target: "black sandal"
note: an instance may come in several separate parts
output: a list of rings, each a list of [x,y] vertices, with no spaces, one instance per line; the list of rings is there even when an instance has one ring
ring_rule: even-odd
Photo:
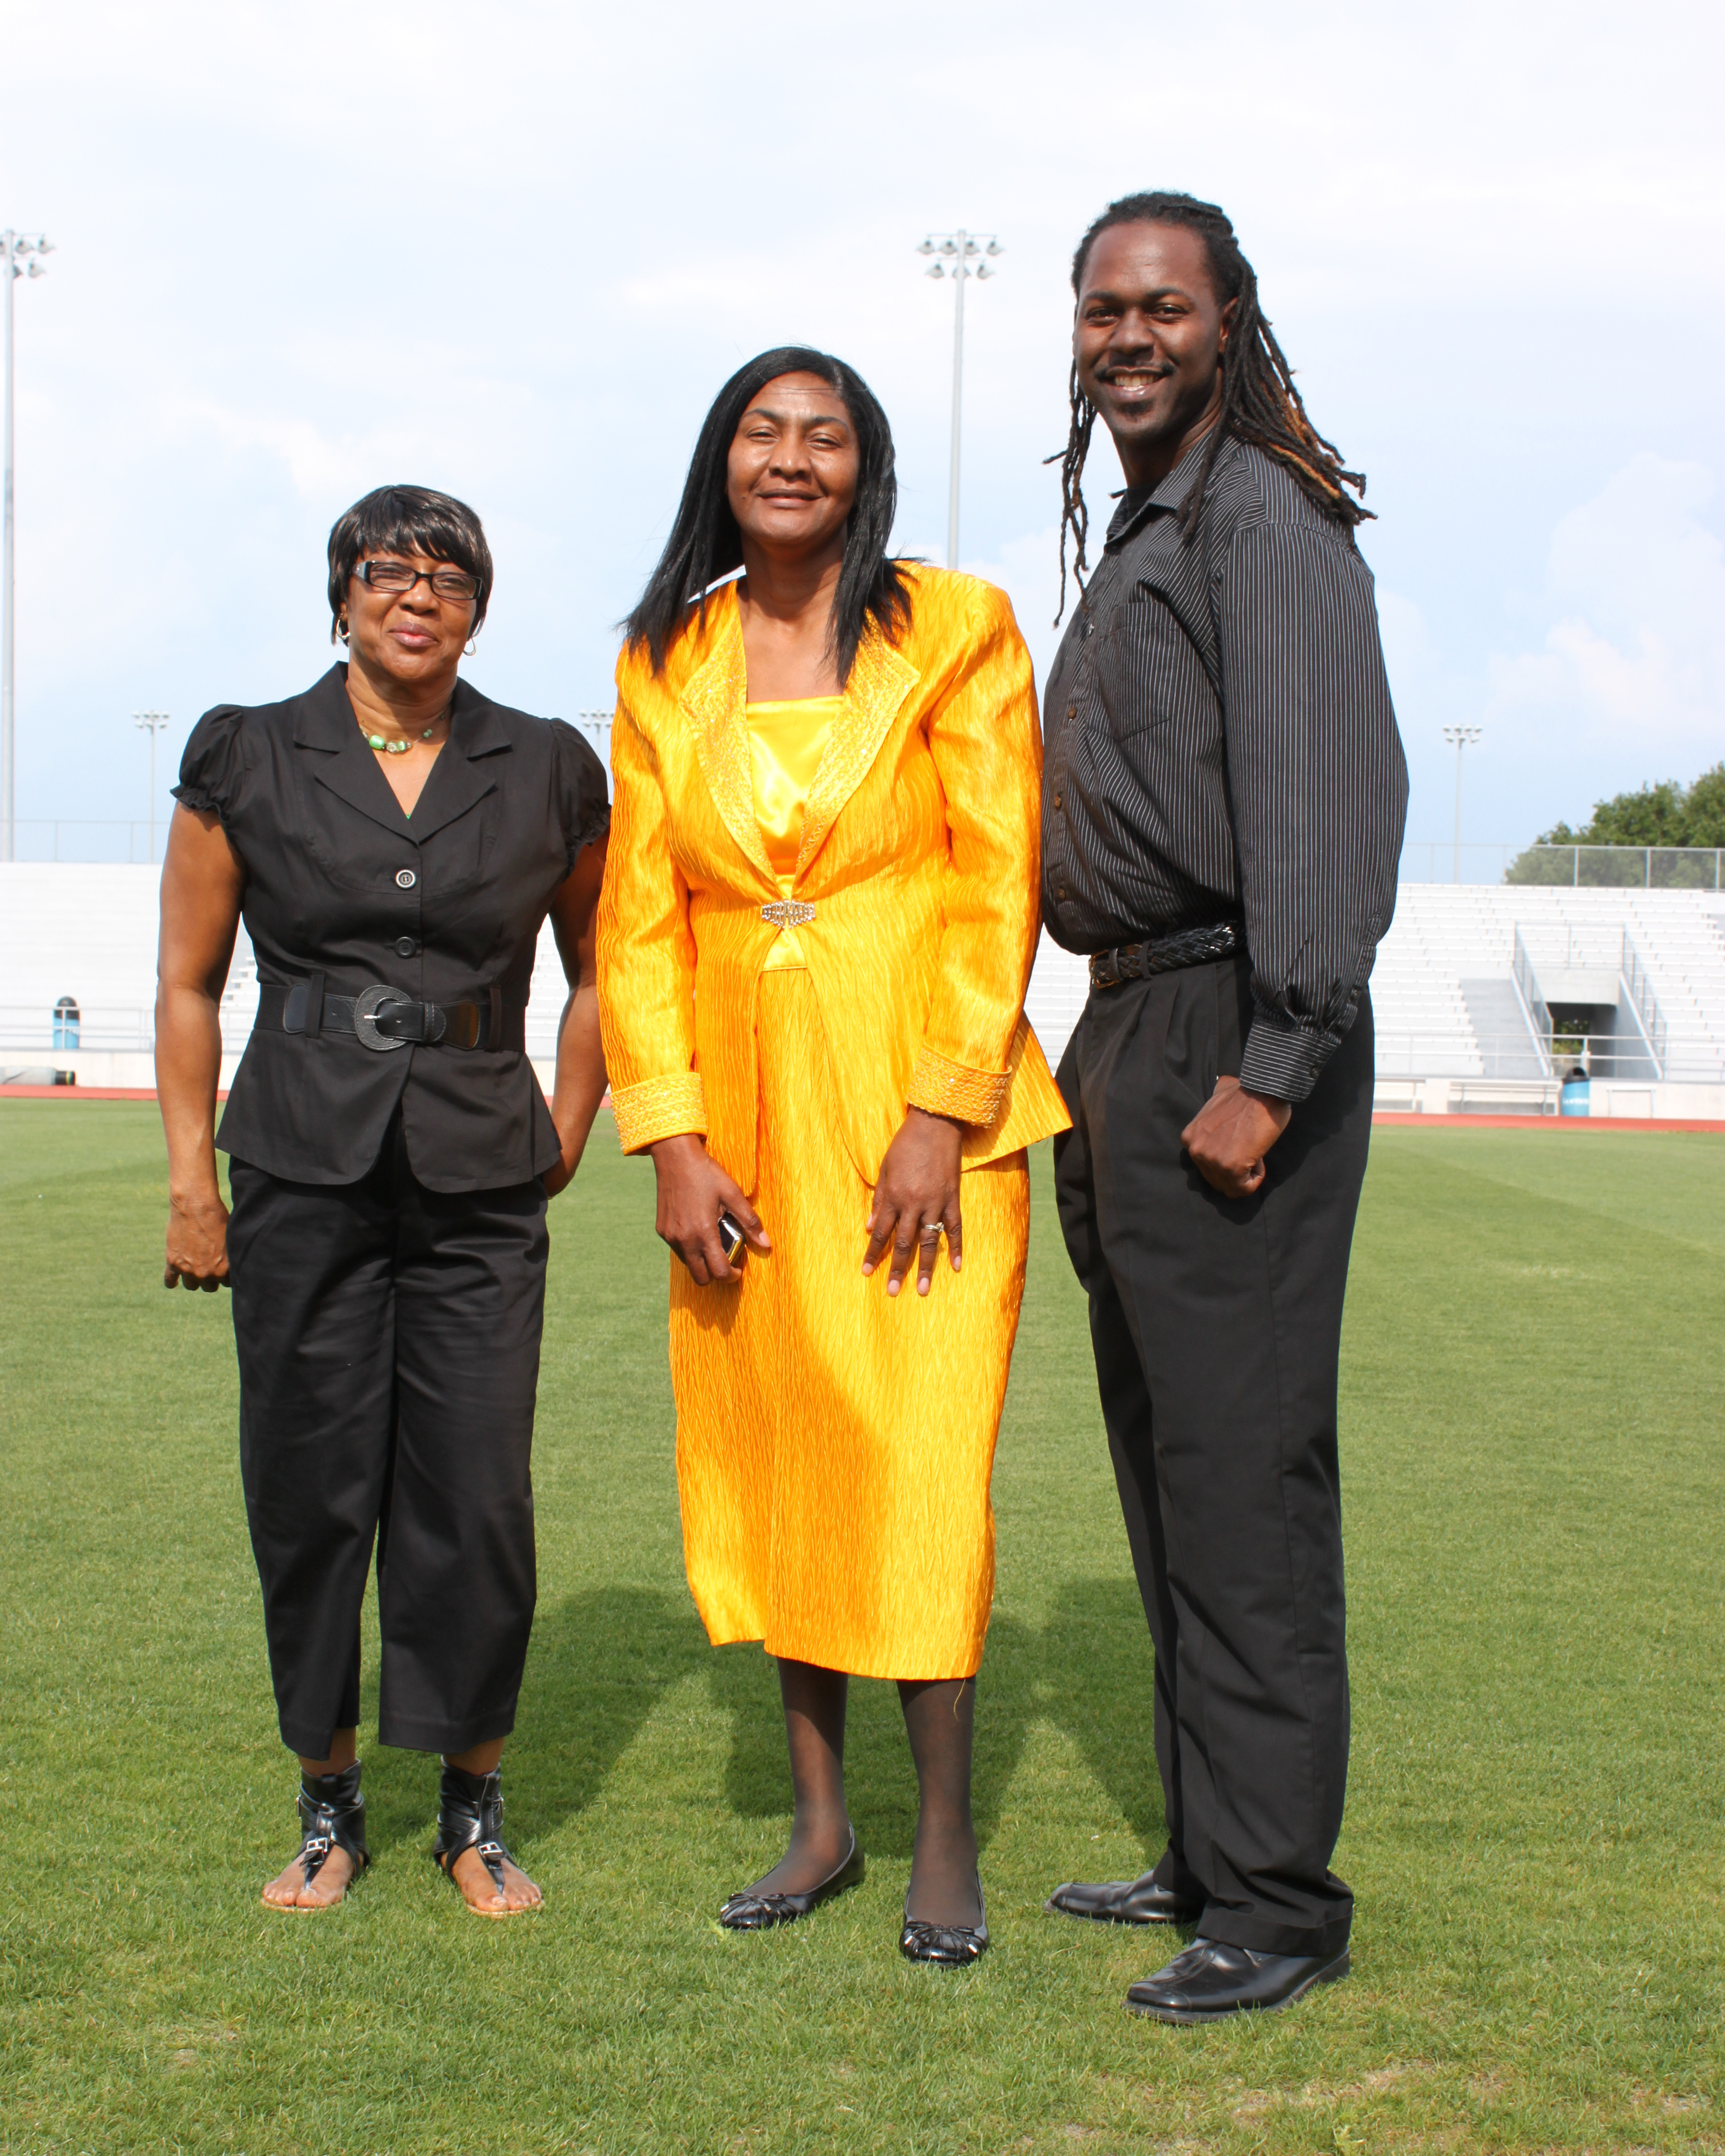
[[[476,1850],[500,1895],[505,1891],[503,1863],[516,1861],[500,1836],[504,1807],[500,1768],[480,1777],[444,1762],[440,1782],[438,1834],[430,1854],[459,1892],[461,1883],[454,1879],[454,1863],[469,1848]],[[497,1918],[526,1913],[537,1903],[518,1908],[487,1909],[476,1907],[463,1895],[464,1903],[473,1914]]]
[[[306,1885],[316,1879],[335,1848],[347,1852],[355,1866],[348,1887],[371,1861],[364,1835],[364,1800],[361,1789],[361,1763],[357,1760],[340,1773],[316,1776],[303,1774],[296,1804],[303,1833],[299,1856]],[[265,1907],[299,1910],[322,1905],[290,1904],[265,1902]]]

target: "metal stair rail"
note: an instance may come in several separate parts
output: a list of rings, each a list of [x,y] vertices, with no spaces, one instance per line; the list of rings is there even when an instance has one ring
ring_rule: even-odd
[[[1552,1076],[1553,1069],[1551,1050],[1553,1028],[1550,1013],[1538,986],[1537,976],[1518,923],[1514,929],[1513,957],[1513,979],[1527,1020],[1542,1069],[1547,1077]]]
[[[1630,934],[1625,930],[1622,940],[1620,973],[1629,1001],[1659,1080],[1665,1080],[1667,1059],[1667,1033],[1666,1022],[1649,978],[1645,961]]]

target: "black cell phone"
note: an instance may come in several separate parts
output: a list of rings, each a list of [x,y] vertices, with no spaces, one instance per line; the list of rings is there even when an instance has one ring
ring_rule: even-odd
[[[747,1243],[744,1230],[728,1212],[721,1211],[718,1221],[718,1228],[726,1263],[732,1270],[740,1270],[747,1255]]]

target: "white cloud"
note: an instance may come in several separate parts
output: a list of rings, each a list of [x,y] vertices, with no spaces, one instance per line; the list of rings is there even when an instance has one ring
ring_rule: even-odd
[[[1566,515],[1555,527],[1538,610],[1547,620],[1536,645],[1490,659],[1487,670],[1486,715],[1518,737],[1572,755],[1630,749],[1646,776],[1688,776],[1725,753],[1725,548],[1702,517],[1716,493],[1713,475],[1703,465],[1643,454],[1630,459],[1593,499]]]

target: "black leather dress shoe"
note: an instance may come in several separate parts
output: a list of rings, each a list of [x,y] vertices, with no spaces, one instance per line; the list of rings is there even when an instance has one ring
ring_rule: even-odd
[[[806,1915],[822,1902],[862,1880],[865,1871],[865,1860],[853,1834],[850,1850],[844,1863],[818,1886],[804,1892],[763,1894],[752,1888],[733,1894],[721,1908],[718,1922],[726,1928],[742,1931],[759,1930],[792,1922]]]
[[[1294,2002],[1315,1986],[1336,1981],[1350,1973],[1348,1948],[1329,1955],[1297,1956],[1261,1953],[1220,1942],[1199,1938],[1157,1974],[1130,1988],[1127,1999],[1128,2010],[1171,2023],[1192,2025],[1219,2020],[1240,2011],[1277,2010]]]
[[[1204,1906],[1201,1900],[1189,1900],[1157,1883],[1153,1872],[1147,1872],[1135,1881],[1099,1883],[1067,1882],[1057,1887],[1044,1906],[1049,1911],[1097,1921],[1119,1923],[1183,1925],[1197,1922]]]

